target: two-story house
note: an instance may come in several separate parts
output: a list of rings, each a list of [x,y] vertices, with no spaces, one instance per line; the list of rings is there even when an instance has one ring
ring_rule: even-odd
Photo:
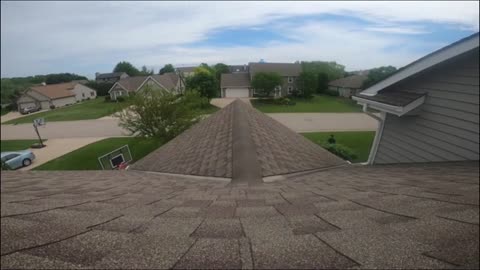
[[[114,83],[122,79],[128,78],[129,76],[127,73],[123,72],[104,73],[100,73],[98,71],[95,75],[95,81],[97,82],[110,83]]]

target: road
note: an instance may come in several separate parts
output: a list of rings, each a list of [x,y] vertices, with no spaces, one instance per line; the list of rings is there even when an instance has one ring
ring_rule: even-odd
[[[375,131],[378,125],[377,121],[365,114],[361,113],[273,113],[268,115],[297,132],[359,131]],[[109,137],[128,136],[128,132],[118,126],[118,119],[112,118],[104,119],[69,121],[49,122],[44,126],[39,128],[40,135],[44,138],[52,139],[59,138],[75,138],[98,137]],[[16,125],[1,125],[1,140],[24,139],[36,139],[37,135],[34,131],[32,124],[20,124]]]

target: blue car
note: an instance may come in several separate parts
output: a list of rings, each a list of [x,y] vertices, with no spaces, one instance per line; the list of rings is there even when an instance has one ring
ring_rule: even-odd
[[[32,151],[28,150],[24,150],[20,151],[2,152],[1,153],[0,158],[3,164],[4,163],[9,166],[8,167],[12,169],[16,169],[22,167],[28,166],[32,163],[35,158],[35,156]]]

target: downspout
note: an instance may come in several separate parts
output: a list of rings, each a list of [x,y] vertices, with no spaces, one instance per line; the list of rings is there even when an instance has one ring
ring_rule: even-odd
[[[370,116],[378,121],[379,121],[379,125],[375,135],[371,150],[368,158],[367,162],[362,164],[368,165],[372,165],[376,155],[379,143],[383,133],[385,119],[386,117],[386,113],[382,111],[379,116],[376,115],[370,112],[368,112],[368,106],[367,104],[363,104],[363,112]]]

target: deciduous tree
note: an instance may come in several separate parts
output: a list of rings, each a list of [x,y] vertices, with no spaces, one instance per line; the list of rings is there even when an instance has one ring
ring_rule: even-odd
[[[270,96],[271,94],[275,89],[275,87],[282,85],[282,79],[281,75],[275,72],[259,72],[254,75],[254,76],[251,83],[252,87],[259,93],[263,96]]]
[[[159,74],[161,75],[165,73],[174,72],[175,72],[175,69],[173,65],[171,64],[168,64],[164,65],[164,67],[160,69]]]
[[[130,63],[126,61],[122,61],[117,64],[113,70],[113,72],[124,72],[128,74],[130,76],[136,76],[140,75],[140,71],[134,66]]]

